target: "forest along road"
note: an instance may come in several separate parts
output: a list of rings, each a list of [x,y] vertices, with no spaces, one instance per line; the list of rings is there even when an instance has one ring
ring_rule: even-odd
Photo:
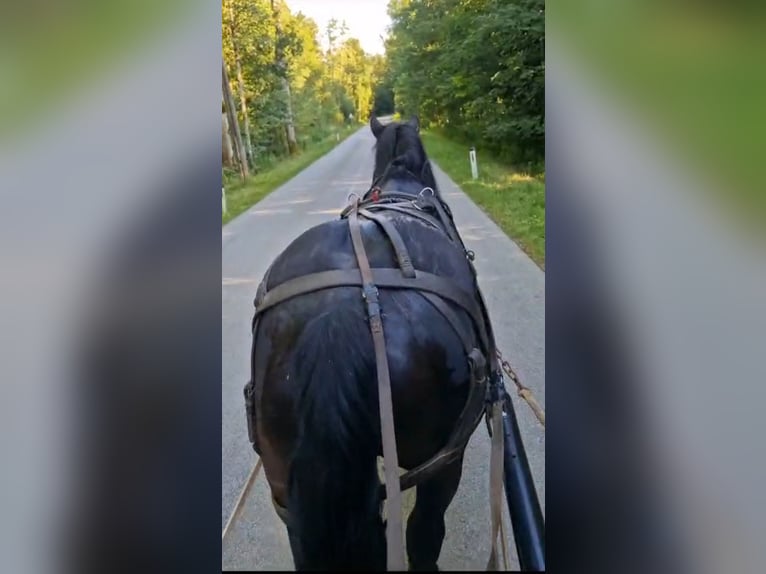
[[[375,141],[367,125],[274,192],[222,228],[222,532],[228,522],[249,475],[258,458],[248,441],[242,388],[249,377],[251,336],[250,326],[256,289],[270,263],[288,244],[309,227],[338,217],[350,192],[363,193],[370,187],[374,161],[373,148]],[[442,195],[453,210],[455,221],[467,247],[476,253],[475,264],[500,349],[545,408],[545,325],[544,272],[481,211],[436,164],[434,167]],[[442,570],[484,570],[490,549],[489,481],[490,442],[483,421],[476,429],[465,455],[461,485],[446,515],[446,534],[439,561]],[[286,530],[273,509],[263,470],[259,471],[239,514],[231,524],[223,540],[222,569],[289,570],[294,569]],[[512,381],[505,381],[513,400],[541,504],[545,509],[545,432],[526,404],[518,398]],[[518,568],[507,511],[504,511],[512,568]],[[408,511],[413,503],[415,489],[405,492],[405,506]]]

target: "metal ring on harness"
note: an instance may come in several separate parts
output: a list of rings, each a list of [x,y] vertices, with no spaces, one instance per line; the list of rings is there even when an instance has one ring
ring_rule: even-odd
[[[352,202],[352,197],[359,201],[360,199],[359,195],[355,192],[350,192],[347,197],[346,200],[347,204],[351,204]]]

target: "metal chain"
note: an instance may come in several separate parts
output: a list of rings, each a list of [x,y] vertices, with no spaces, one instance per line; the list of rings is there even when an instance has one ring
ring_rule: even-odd
[[[520,382],[518,376],[513,369],[508,361],[504,359],[502,354],[499,349],[496,349],[497,356],[505,373],[513,382],[517,388],[519,396],[523,398],[530,406],[539,422],[545,427],[545,412],[536,400],[531,390]]]

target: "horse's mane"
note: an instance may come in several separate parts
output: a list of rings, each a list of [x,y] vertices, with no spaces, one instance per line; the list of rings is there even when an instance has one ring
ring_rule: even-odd
[[[431,187],[436,191],[436,183],[429,165],[428,158],[416,128],[408,123],[396,123],[388,126],[382,131],[375,145],[375,168],[373,176],[376,181],[388,167],[387,179],[400,178],[412,178],[412,174],[425,185]]]

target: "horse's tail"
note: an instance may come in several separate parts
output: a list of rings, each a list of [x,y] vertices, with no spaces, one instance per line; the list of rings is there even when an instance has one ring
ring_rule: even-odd
[[[342,310],[330,310],[308,323],[296,346],[292,367],[298,392],[299,433],[290,472],[288,501],[290,540],[297,569],[386,569],[386,547],[377,468],[377,456],[380,440],[380,430],[373,344],[370,332],[361,309],[357,312]]]

